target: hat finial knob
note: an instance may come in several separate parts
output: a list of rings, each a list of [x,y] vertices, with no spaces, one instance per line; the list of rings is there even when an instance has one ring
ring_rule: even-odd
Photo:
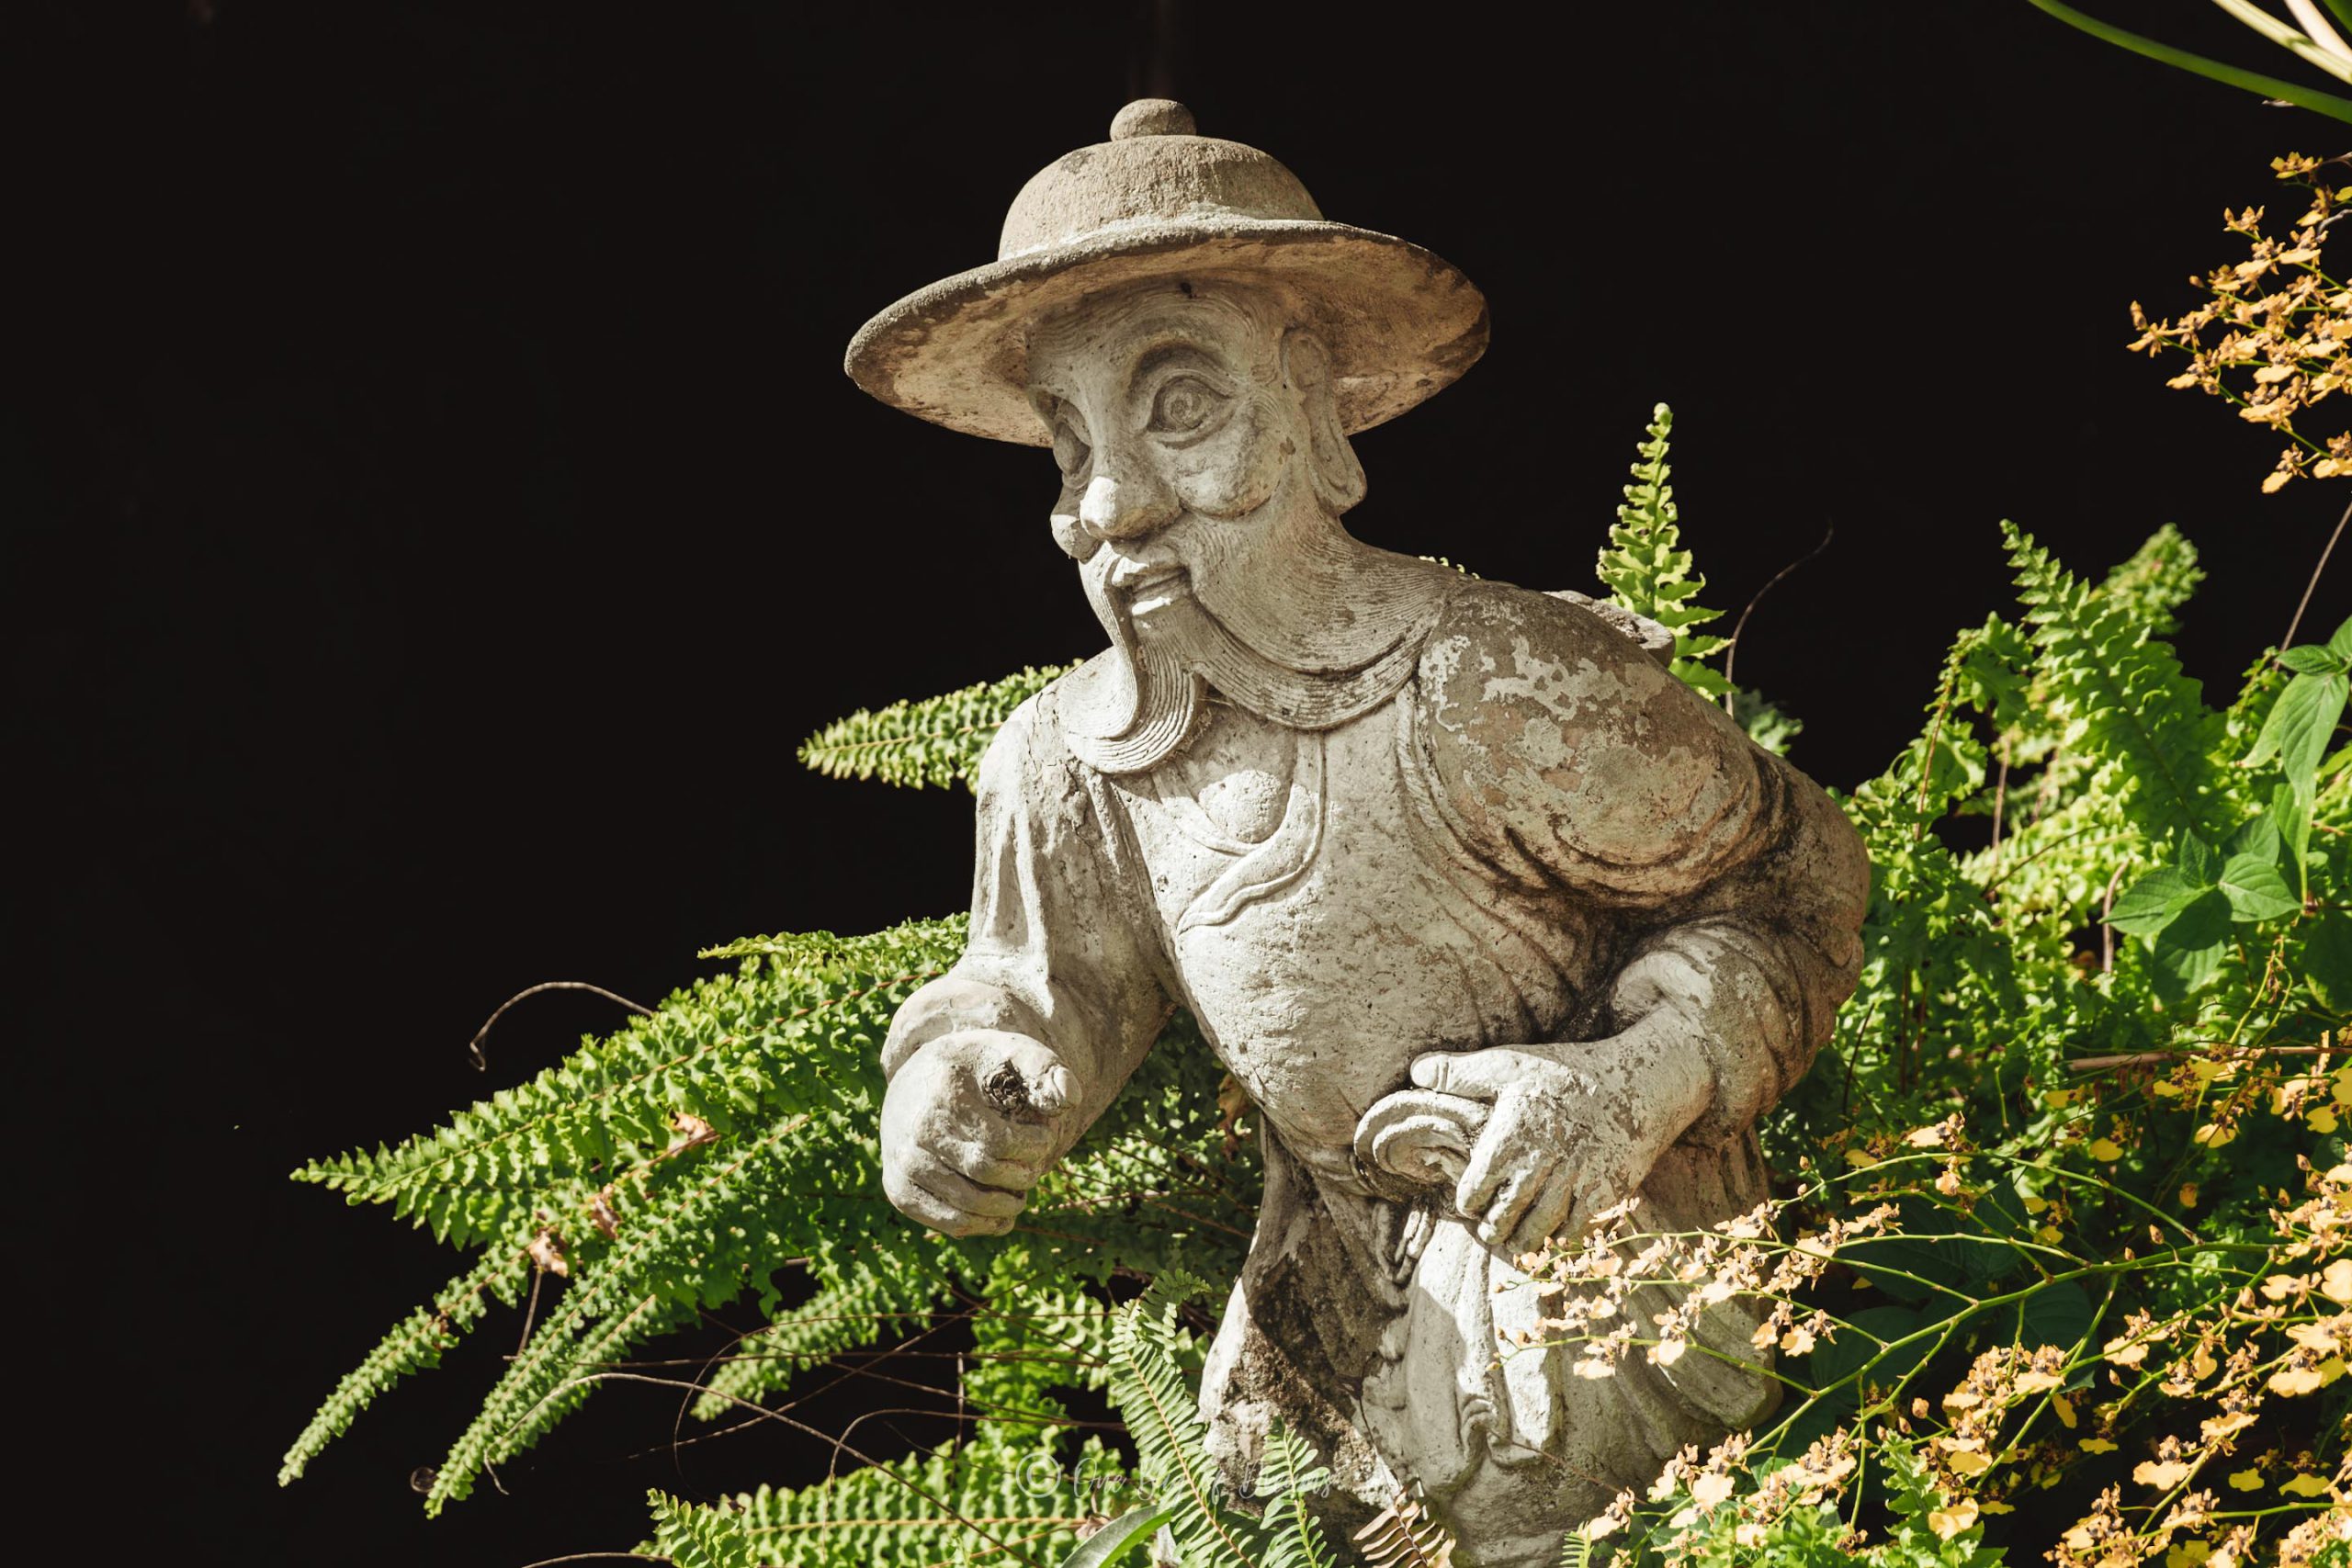
[[[1117,113],[1110,127],[1110,139],[1114,141],[1144,137],[1197,134],[1193,111],[1180,102],[1171,99],[1146,97],[1131,101]]]

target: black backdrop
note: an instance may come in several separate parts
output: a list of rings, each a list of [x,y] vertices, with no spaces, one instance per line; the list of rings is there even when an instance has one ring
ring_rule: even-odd
[[[513,1324],[376,1410],[295,1489],[271,1486],[277,1455],[336,1376],[454,1267],[429,1240],[283,1179],[301,1158],[422,1129],[450,1106],[547,1065],[612,1011],[581,997],[533,1002],[491,1039],[488,1079],[468,1068],[465,1040],[498,1000],[532,980],[580,977],[648,998],[696,972],[695,947],[756,930],[865,929],[963,902],[969,801],[818,781],[793,764],[797,739],[837,713],[1090,650],[1097,634],[1045,530],[1046,458],[932,430],[863,398],[835,368],[854,327],[897,294],[989,256],[1003,204],[1032,170],[1102,130],[1131,90],[1173,86],[1204,124],[1284,158],[1334,216],[1417,238],[1462,265],[1491,296],[1495,347],[1461,386],[1359,444],[1373,482],[1360,533],[1537,587],[1584,586],[1649,403],[1675,402],[1682,515],[1720,604],[1735,609],[1834,524],[1837,542],[1756,611],[1738,671],[1809,721],[1797,760],[1841,786],[1874,772],[1914,728],[1948,636],[2008,601],[1994,522],[2012,515],[2088,570],[2177,520],[2215,573],[2180,643],[2193,673],[2222,684],[2281,631],[2338,505],[2315,484],[2261,498],[2270,443],[2124,353],[2127,300],[2183,304],[2185,274],[2229,255],[2221,207],[2266,200],[2272,153],[2330,147],[2328,125],[2106,50],[2011,0],[1664,0],[1622,7],[1483,7],[554,6],[207,3],[119,13],[55,2],[12,9],[0,36],[30,122],[13,252],[43,266],[16,295],[25,419],[11,424],[6,570],[21,925],[10,1216],[30,1380],[18,1422],[55,1469],[11,1523],[39,1529],[62,1490],[103,1491],[109,1543],[54,1560],[506,1564],[637,1540],[647,1484],[700,1495],[808,1465],[813,1450],[771,1431],[670,1453],[671,1397],[610,1393],[453,1517],[426,1528],[406,1486],[470,1413]],[[2255,54],[2210,7],[2174,0],[2125,8],[2181,39]]]

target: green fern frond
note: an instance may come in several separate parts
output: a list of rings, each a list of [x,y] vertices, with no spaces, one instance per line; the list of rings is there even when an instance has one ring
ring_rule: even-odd
[[[1042,1269],[1033,1269],[1024,1249],[1013,1248],[1000,1254],[989,1280],[985,1307],[970,1318],[974,1346],[961,1382],[969,1407],[1005,1426],[1050,1426],[1069,1416],[1061,1395],[1069,1390],[1107,1390],[1112,1363],[1113,1307],[1096,1292],[1077,1286],[1056,1258]]]
[[[1216,1098],[1220,1070],[1188,1019],[1173,1020],[1119,1100],[1033,1195],[1031,1222],[1005,1239],[945,1244],[902,1218],[880,1195],[876,1116],[883,1089],[877,1047],[905,995],[961,953],[962,918],[847,938],[823,933],[754,940],[736,972],[701,982],[526,1085],[473,1107],[435,1135],[309,1168],[303,1176],[430,1224],[449,1238],[494,1249],[477,1269],[510,1299],[528,1275],[524,1244],[542,1235],[560,1245],[568,1278],[551,1287],[541,1325],[441,1465],[427,1509],[465,1495],[482,1470],[531,1445],[590,1396],[605,1371],[653,1337],[741,1295],[757,1294],[771,1312],[786,1268],[814,1278],[819,1298],[715,1376],[704,1410],[775,1393],[800,1368],[854,1348],[896,1314],[928,1314],[953,1301],[977,1342],[963,1396],[978,1427],[1034,1436],[1067,1422],[1055,1391],[1103,1385],[1111,1359],[1106,1284],[1180,1265],[1229,1278],[1246,1244],[1261,1179],[1253,1146],[1227,1145]],[[337,1393],[289,1455],[289,1477],[376,1392],[435,1359],[439,1315],[425,1312],[403,1325]]]
[[[745,1532],[740,1516],[720,1509],[690,1504],[655,1489],[649,1492],[649,1504],[655,1524],[654,1551],[669,1558],[676,1568],[754,1568],[752,1539]]]
[[[827,930],[803,932],[786,932],[743,938],[698,951],[697,957],[709,960],[736,960],[752,957],[771,958],[788,968],[797,969],[834,963],[858,964],[865,961],[888,933],[845,936]]]
[[[469,1494],[475,1476],[531,1445],[580,1402],[599,1374],[634,1346],[704,1308],[724,1305],[748,1288],[769,1290],[765,1274],[789,1255],[777,1230],[810,1210],[826,1212],[835,1224],[852,1221],[842,1200],[857,1195],[859,1173],[830,1169],[841,1140],[804,1136],[814,1118],[807,1112],[784,1118],[729,1158],[708,1157],[660,1179],[659,1200],[605,1252],[581,1266],[560,1310],[544,1322],[486,1400],[473,1423],[453,1446],[426,1497],[428,1514]]]
[[[1207,1451],[1207,1428],[1182,1365],[1193,1347],[1178,1321],[1182,1305],[1207,1287],[1180,1268],[1160,1274],[1142,1297],[1118,1311],[1112,1323],[1109,1389],[1137,1450],[1143,1478],[1167,1514],[1166,1526],[1187,1568],[1335,1568],[1309,1501],[1331,1479],[1305,1442],[1277,1425],[1267,1436],[1256,1484],[1264,1510],[1254,1519],[1229,1506],[1227,1483]]]
[[[1177,1319],[1183,1303],[1206,1290],[1201,1280],[1172,1269],[1158,1278],[1146,1294],[1119,1313],[1113,1333],[1112,1395],[1136,1446],[1142,1473],[1170,1514],[1168,1529],[1180,1547],[1186,1568],[1260,1568],[1250,1549],[1251,1529],[1225,1506],[1226,1484],[1205,1452],[1207,1430],[1179,1363],[1187,1338]]]
[[[2149,593],[2105,593],[2069,573],[2029,536],[2005,522],[2003,531],[2038,654],[2038,670],[2053,713],[2064,727],[2061,744],[2118,766],[2115,780],[2123,816],[2157,845],[2212,831],[2220,781],[2211,757],[2221,719],[2203,705],[2199,684],[2185,676],[2172,650],[2154,632],[2154,622],[2170,618]]]
[[[1002,680],[975,684],[934,697],[899,702],[876,710],[860,710],[824,728],[803,743],[797,755],[804,766],[828,777],[877,780],[906,787],[971,785],[987,746],[1014,709],[1076,664],[1027,669]]]
[[[1329,1487],[1332,1477],[1306,1441],[1277,1422],[1269,1429],[1263,1450],[1257,1494],[1263,1503],[1264,1568],[1336,1568],[1336,1560],[1331,1554],[1308,1500]]]
[[[734,1356],[707,1379],[707,1391],[692,1408],[698,1420],[716,1420],[735,1416],[742,1403],[754,1403],[770,1394],[784,1392],[808,1367],[868,1345],[895,1329],[928,1324],[942,1295],[942,1282],[928,1271],[906,1269],[894,1257],[885,1268],[858,1270],[736,1345]]]
[[[1719,671],[1699,662],[1722,651],[1728,640],[1690,629],[1719,619],[1721,613],[1700,605],[1695,597],[1705,589],[1705,579],[1694,570],[1694,557],[1681,546],[1668,457],[1673,414],[1668,404],[1657,404],[1628,486],[1596,569],[1613,603],[1674,631],[1676,643],[1670,668],[1680,679],[1710,695],[1719,697],[1730,688]]]
[[[1732,714],[1754,743],[1775,755],[1786,756],[1790,746],[1804,728],[1804,720],[1783,710],[1759,692],[1742,687],[1733,689],[1728,695]]]
[[[1099,1438],[1089,1438],[1071,1453],[1057,1440],[985,1434],[977,1440],[850,1472],[798,1490],[766,1487],[733,1499],[740,1529],[752,1543],[752,1562],[806,1568],[949,1568],[1056,1563],[1079,1545],[1079,1531],[1123,1507],[1132,1485]]]
[[[2115,567],[2106,577],[2099,591],[2116,602],[2124,613],[2146,627],[2152,636],[2169,637],[2178,629],[2173,613],[2188,601],[2206,576],[2194,545],[2170,523],[2150,536],[2131,558]]]
[[[957,916],[748,961],[741,973],[706,979],[672,995],[659,1009],[532,1079],[452,1115],[447,1126],[394,1147],[311,1163],[294,1176],[344,1192],[351,1203],[385,1203],[453,1244],[469,1245],[521,1228],[560,1184],[573,1184],[557,1211],[576,1214],[590,1192],[658,1164],[676,1138],[682,1117],[693,1117],[724,1136],[785,1111],[811,1109],[840,1092],[823,1079],[831,1071],[879,1089],[872,1045],[908,991],[950,966],[964,946],[966,918]]]
[[[415,1372],[437,1367],[444,1353],[481,1319],[492,1298],[514,1305],[531,1267],[522,1245],[489,1248],[476,1265],[443,1287],[431,1306],[421,1307],[393,1328],[357,1367],[345,1376],[287,1452],[277,1478],[282,1486],[300,1477],[308,1462],[350,1427],[375,1398]]]
[[[390,1150],[318,1164],[299,1174],[429,1224],[447,1238],[496,1247],[500,1279],[519,1278],[519,1240],[543,1232],[560,1243],[570,1278],[561,1314],[546,1322],[439,1481],[434,1506],[470,1484],[472,1469],[533,1439],[586,1396],[588,1382],[561,1389],[570,1365],[611,1359],[681,1317],[750,1290],[772,1297],[774,1270],[797,1257],[838,1281],[861,1247],[884,1235],[895,1263],[873,1271],[921,1276],[914,1239],[879,1195],[873,1118],[883,1088],[875,1047],[907,993],[961,953],[962,918],[902,926],[795,960],[762,956],[673,996],[659,1012],[583,1049],[529,1084],[479,1104],[441,1132]],[[390,1369],[423,1365],[420,1318],[389,1341],[297,1447],[302,1459],[333,1435],[352,1398],[382,1386]],[[769,1152],[739,1170],[743,1149]]]

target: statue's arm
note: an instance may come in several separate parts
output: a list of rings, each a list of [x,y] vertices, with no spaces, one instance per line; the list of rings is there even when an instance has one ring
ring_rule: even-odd
[[[1571,1052],[1579,1066],[1625,1077],[1621,1098],[1654,1126],[1725,1135],[1745,1128],[1805,1071],[1856,980],[1869,870],[1858,836],[1825,791],[1751,742],[1731,719],[1599,616],[1544,596],[1498,589],[1464,597],[1424,656],[1419,731],[1436,789],[1469,846],[1504,873],[1613,909],[1631,943],[1606,1000],[1615,1050]]]
[[[936,1228],[963,1232],[1005,1228],[1018,1206],[990,1198],[989,1188],[1021,1193],[1067,1151],[1108,1105],[1153,1042],[1168,1010],[1156,959],[1134,911],[1136,893],[1120,875],[1114,825],[1102,820],[1103,802],[1053,732],[1047,694],[1021,707],[994,739],[979,771],[977,849],[969,946],[952,970],[911,994],[895,1017],[881,1052],[890,1087],[883,1119],[886,1186],[899,1205]]]

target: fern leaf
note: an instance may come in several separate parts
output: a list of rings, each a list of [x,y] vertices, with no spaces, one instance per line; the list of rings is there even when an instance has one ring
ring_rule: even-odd
[[[1107,1390],[1111,1370],[1114,1308],[1094,1294],[1074,1286],[1069,1271],[1051,1258],[1036,1269],[1027,1249],[1015,1247],[1001,1252],[987,1283],[987,1299],[970,1319],[974,1348],[961,1384],[967,1405],[1001,1424],[1048,1427],[1069,1417],[1061,1393],[1078,1389]]]
[[[350,1201],[385,1203],[454,1244],[469,1245],[521,1227],[552,1188],[568,1181],[592,1192],[625,1172],[648,1169],[664,1156],[684,1115],[726,1136],[747,1122],[832,1099],[841,1089],[801,1066],[813,1050],[834,1071],[878,1081],[870,1046],[906,992],[948,967],[962,950],[966,919],[956,916],[776,954],[673,994],[659,1009],[531,1080],[453,1115],[445,1128],[373,1155],[354,1153],[307,1166],[294,1176],[344,1192]]]
[[[1775,755],[1787,756],[1791,745],[1804,728],[1804,720],[1783,710],[1758,692],[1740,686],[1730,691],[1727,699],[1733,715],[1754,743]]]
[[[394,1327],[359,1366],[345,1376],[288,1450],[277,1478],[281,1485],[291,1483],[329,1443],[345,1433],[374,1399],[413,1373],[438,1366],[442,1355],[483,1317],[491,1297],[514,1304],[530,1265],[520,1245],[490,1249],[474,1267],[449,1282],[435,1297],[434,1305],[420,1308]]]
[[[732,1500],[755,1562],[805,1568],[938,1568],[1058,1562],[1080,1544],[1079,1531],[1097,1524],[1129,1485],[1100,1439],[1089,1438],[1072,1456],[1056,1441],[989,1434],[978,1440],[855,1470],[802,1489],[763,1488]]]
[[[2202,570],[2195,546],[2168,523],[2144,542],[2133,555],[2110,571],[2099,590],[2155,637],[2169,637],[2178,629],[2173,613],[2188,601],[2208,574]]]
[[[2185,676],[2171,649],[2155,635],[2154,625],[2165,616],[2148,595],[2102,592],[2069,573],[2030,537],[2006,522],[2003,525],[2021,602],[2028,607],[2041,676],[2053,711],[2065,726],[2061,743],[2119,765],[2115,778],[2123,816],[2157,845],[2212,831],[2221,781],[2211,757],[2221,720],[2202,705],[2199,684]]]
[[[967,686],[935,697],[899,702],[876,710],[862,710],[827,726],[802,744],[798,755],[803,765],[831,778],[876,779],[906,787],[971,785],[989,742],[1015,708],[1076,664],[1025,669],[1006,679]]]
[[[1170,1513],[1169,1530],[1179,1544],[1186,1568],[1259,1568],[1248,1543],[1253,1532],[1224,1506],[1225,1484],[1205,1452],[1206,1427],[1178,1363],[1180,1328],[1176,1320],[1182,1303],[1206,1289],[1198,1279],[1172,1269],[1157,1280],[1144,1296],[1120,1312],[1113,1333],[1112,1395],[1136,1446],[1142,1472]]]
[[[1703,693],[1719,697],[1731,688],[1719,671],[1700,662],[1725,649],[1728,640],[1690,630],[1720,618],[1720,613],[1698,604],[1696,596],[1705,589],[1705,579],[1695,571],[1693,555],[1681,546],[1668,457],[1672,423],[1671,408],[1657,404],[1628,486],[1596,570],[1614,603],[1675,632],[1672,672]]]
[[[680,1568],[753,1568],[752,1542],[737,1516],[714,1508],[689,1504],[655,1489],[648,1494],[656,1529],[653,1547]]]
[[[580,1403],[600,1371],[637,1344],[704,1307],[721,1305],[741,1292],[766,1240],[771,1216],[794,1205],[790,1189],[811,1175],[794,1141],[809,1119],[797,1114],[782,1121],[726,1163],[709,1161],[664,1185],[663,1201],[605,1254],[579,1268],[560,1311],[540,1325],[440,1466],[425,1504],[430,1514],[469,1494],[475,1476],[528,1447]]]
[[[786,1390],[799,1373],[813,1364],[871,1344],[896,1325],[926,1323],[942,1294],[941,1281],[926,1271],[907,1269],[895,1257],[884,1267],[854,1270],[842,1282],[822,1290],[804,1306],[738,1342],[735,1356],[707,1378],[708,1392],[696,1402],[692,1414],[707,1422],[734,1416],[741,1405]]]
[[[1329,1485],[1332,1476],[1304,1440],[1277,1422],[1267,1433],[1257,1494],[1264,1503],[1262,1525],[1266,1537],[1262,1551],[1263,1568],[1337,1568],[1308,1500]]]
[[[1112,1372],[1109,1280],[1182,1268],[1229,1278],[1246,1247],[1261,1177],[1252,1146],[1229,1145],[1216,1100],[1221,1071],[1188,1019],[1179,1017],[1088,1136],[1034,1192],[1030,1221],[1008,1237],[950,1243],[924,1233],[881,1199],[876,1116],[883,1089],[876,1047],[904,996],[961,953],[961,918],[855,938],[813,933],[745,942],[739,970],[697,984],[526,1085],[477,1105],[442,1130],[390,1149],[320,1163],[302,1175],[485,1248],[506,1297],[527,1274],[521,1238],[560,1238],[569,1279],[437,1472],[428,1512],[467,1495],[481,1472],[536,1442],[589,1398],[607,1370],[655,1337],[748,1293],[774,1312],[783,1270],[806,1271],[819,1298],[746,1349],[765,1359],[719,1371],[709,1404],[757,1400],[811,1362],[854,1348],[879,1325],[955,1301],[977,1348],[960,1395],[975,1440],[1011,1433],[1029,1444],[1068,1428],[1057,1390],[1104,1386]],[[424,1313],[355,1374],[289,1456],[289,1475],[369,1396],[434,1358]],[[938,1562],[936,1519],[908,1537],[908,1562]]]

